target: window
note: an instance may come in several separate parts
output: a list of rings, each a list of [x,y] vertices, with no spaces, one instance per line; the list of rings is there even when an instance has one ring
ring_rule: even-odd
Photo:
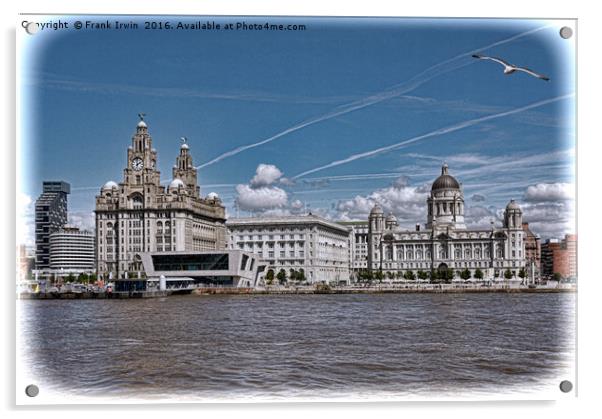
[[[183,271],[206,270],[228,270],[229,256],[227,253],[217,253],[217,254],[183,255],[151,255],[155,271]]]
[[[249,258],[248,255],[244,255],[244,253],[242,256],[240,269],[244,271],[247,264]]]

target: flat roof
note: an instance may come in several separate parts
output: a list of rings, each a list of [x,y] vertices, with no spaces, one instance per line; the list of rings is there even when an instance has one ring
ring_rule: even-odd
[[[226,222],[226,226],[240,227],[245,226],[261,226],[276,225],[297,224],[301,225],[308,224],[317,224],[341,231],[347,234],[348,230],[340,224],[316,215],[311,214],[311,215],[276,216],[260,217],[245,217],[228,219]]]

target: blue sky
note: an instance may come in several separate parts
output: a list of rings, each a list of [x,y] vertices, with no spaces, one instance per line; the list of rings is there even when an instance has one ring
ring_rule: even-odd
[[[23,97],[24,159],[27,175],[22,182],[22,192],[30,206],[40,192],[43,179],[62,179],[71,183],[70,209],[73,223],[91,227],[95,195],[107,180],[120,181],[138,112],[145,112],[164,181],[169,181],[181,136],[188,137],[202,193],[218,192],[232,215],[315,212],[334,219],[363,219],[375,201],[398,216],[402,224],[425,223],[425,197],[444,160],[464,187],[470,226],[477,228],[496,218],[510,198],[518,199],[535,230],[545,238],[573,231],[574,163],[574,42],[559,37],[557,24],[551,21],[285,18],[168,18],[173,21],[304,23],[306,31],[207,31],[173,30],[94,31],[88,30],[43,31],[28,39],[23,57],[20,89]],[[548,83],[523,73],[505,76],[500,65],[469,57],[476,50],[540,72],[552,78]],[[110,17],[123,21],[136,20],[143,26],[144,18]]]

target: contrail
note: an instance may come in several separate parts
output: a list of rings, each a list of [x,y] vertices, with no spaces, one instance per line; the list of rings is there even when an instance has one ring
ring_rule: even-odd
[[[507,43],[550,27],[549,25],[527,31],[482,47],[460,54],[430,67],[405,82],[393,86],[387,90],[347,104],[341,105],[325,114],[305,120],[289,128],[263,140],[235,148],[222,154],[211,160],[196,167],[198,169],[208,166],[252,148],[254,148],[273,141],[286,135],[317,123],[337,117],[375,104],[412,91],[433,78],[473,63],[473,61],[462,62],[452,65],[453,62],[459,59],[490,48]]]
[[[574,93],[569,94],[541,101],[518,108],[503,112],[464,121],[447,127],[441,128],[419,136],[397,143],[365,152],[353,155],[341,160],[337,160],[325,165],[312,169],[308,170],[297,175],[291,178],[294,180],[312,173],[351,162],[357,160],[393,150],[421,140],[449,133],[487,121],[504,117],[522,112],[574,96]]]

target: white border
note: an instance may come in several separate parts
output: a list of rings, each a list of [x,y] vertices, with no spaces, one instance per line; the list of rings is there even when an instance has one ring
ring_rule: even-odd
[[[600,269],[594,270],[596,242],[596,228],[600,225],[595,217],[596,197],[599,186],[599,133],[594,125],[599,119],[599,61],[597,47],[602,23],[595,7],[575,2],[531,2],[508,0],[488,4],[485,9],[481,1],[415,2],[392,5],[374,0],[364,3],[309,1],[287,5],[274,1],[232,1],[227,3],[218,1],[121,1],[109,6],[104,1],[81,2],[75,1],[25,1],[4,7],[2,18],[4,23],[3,62],[3,85],[5,94],[3,118],[4,138],[3,168],[14,197],[15,116],[14,111],[14,69],[15,19],[17,12],[135,13],[154,14],[170,13],[195,14],[278,15],[415,16],[478,17],[533,17],[578,18],[579,55],[578,78],[579,87],[578,96],[578,170],[579,274],[578,315],[579,321],[578,370],[579,396],[553,403],[521,402],[452,403],[448,402],[434,403],[331,404],[248,405],[202,407],[205,413],[241,415],[253,417],[299,416],[318,411],[329,414],[335,409],[347,415],[363,415],[376,409],[380,416],[398,416],[403,408],[405,414],[460,415],[464,417],[505,417],[521,411],[530,415],[541,413],[548,417],[561,416],[578,416],[590,408],[595,409],[600,370],[597,349],[599,324]],[[3,391],[5,412],[13,414],[24,411],[12,408],[15,399],[14,378],[11,373],[14,360],[14,297],[11,278],[14,273],[14,234],[10,240],[3,242],[4,277],[10,291],[5,293],[5,309],[3,327],[5,339],[3,354],[5,378]],[[2,231],[13,231],[15,215],[9,199],[1,206]],[[72,408],[64,411],[60,408],[46,408],[43,414],[39,409],[25,411],[34,415],[81,416],[80,408]],[[98,417],[118,411],[128,412],[136,408],[121,406],[85,413]],[[159,416],[175,406],[138,407]],[[197,406],[177,406],[179,414],[198,416]]]

